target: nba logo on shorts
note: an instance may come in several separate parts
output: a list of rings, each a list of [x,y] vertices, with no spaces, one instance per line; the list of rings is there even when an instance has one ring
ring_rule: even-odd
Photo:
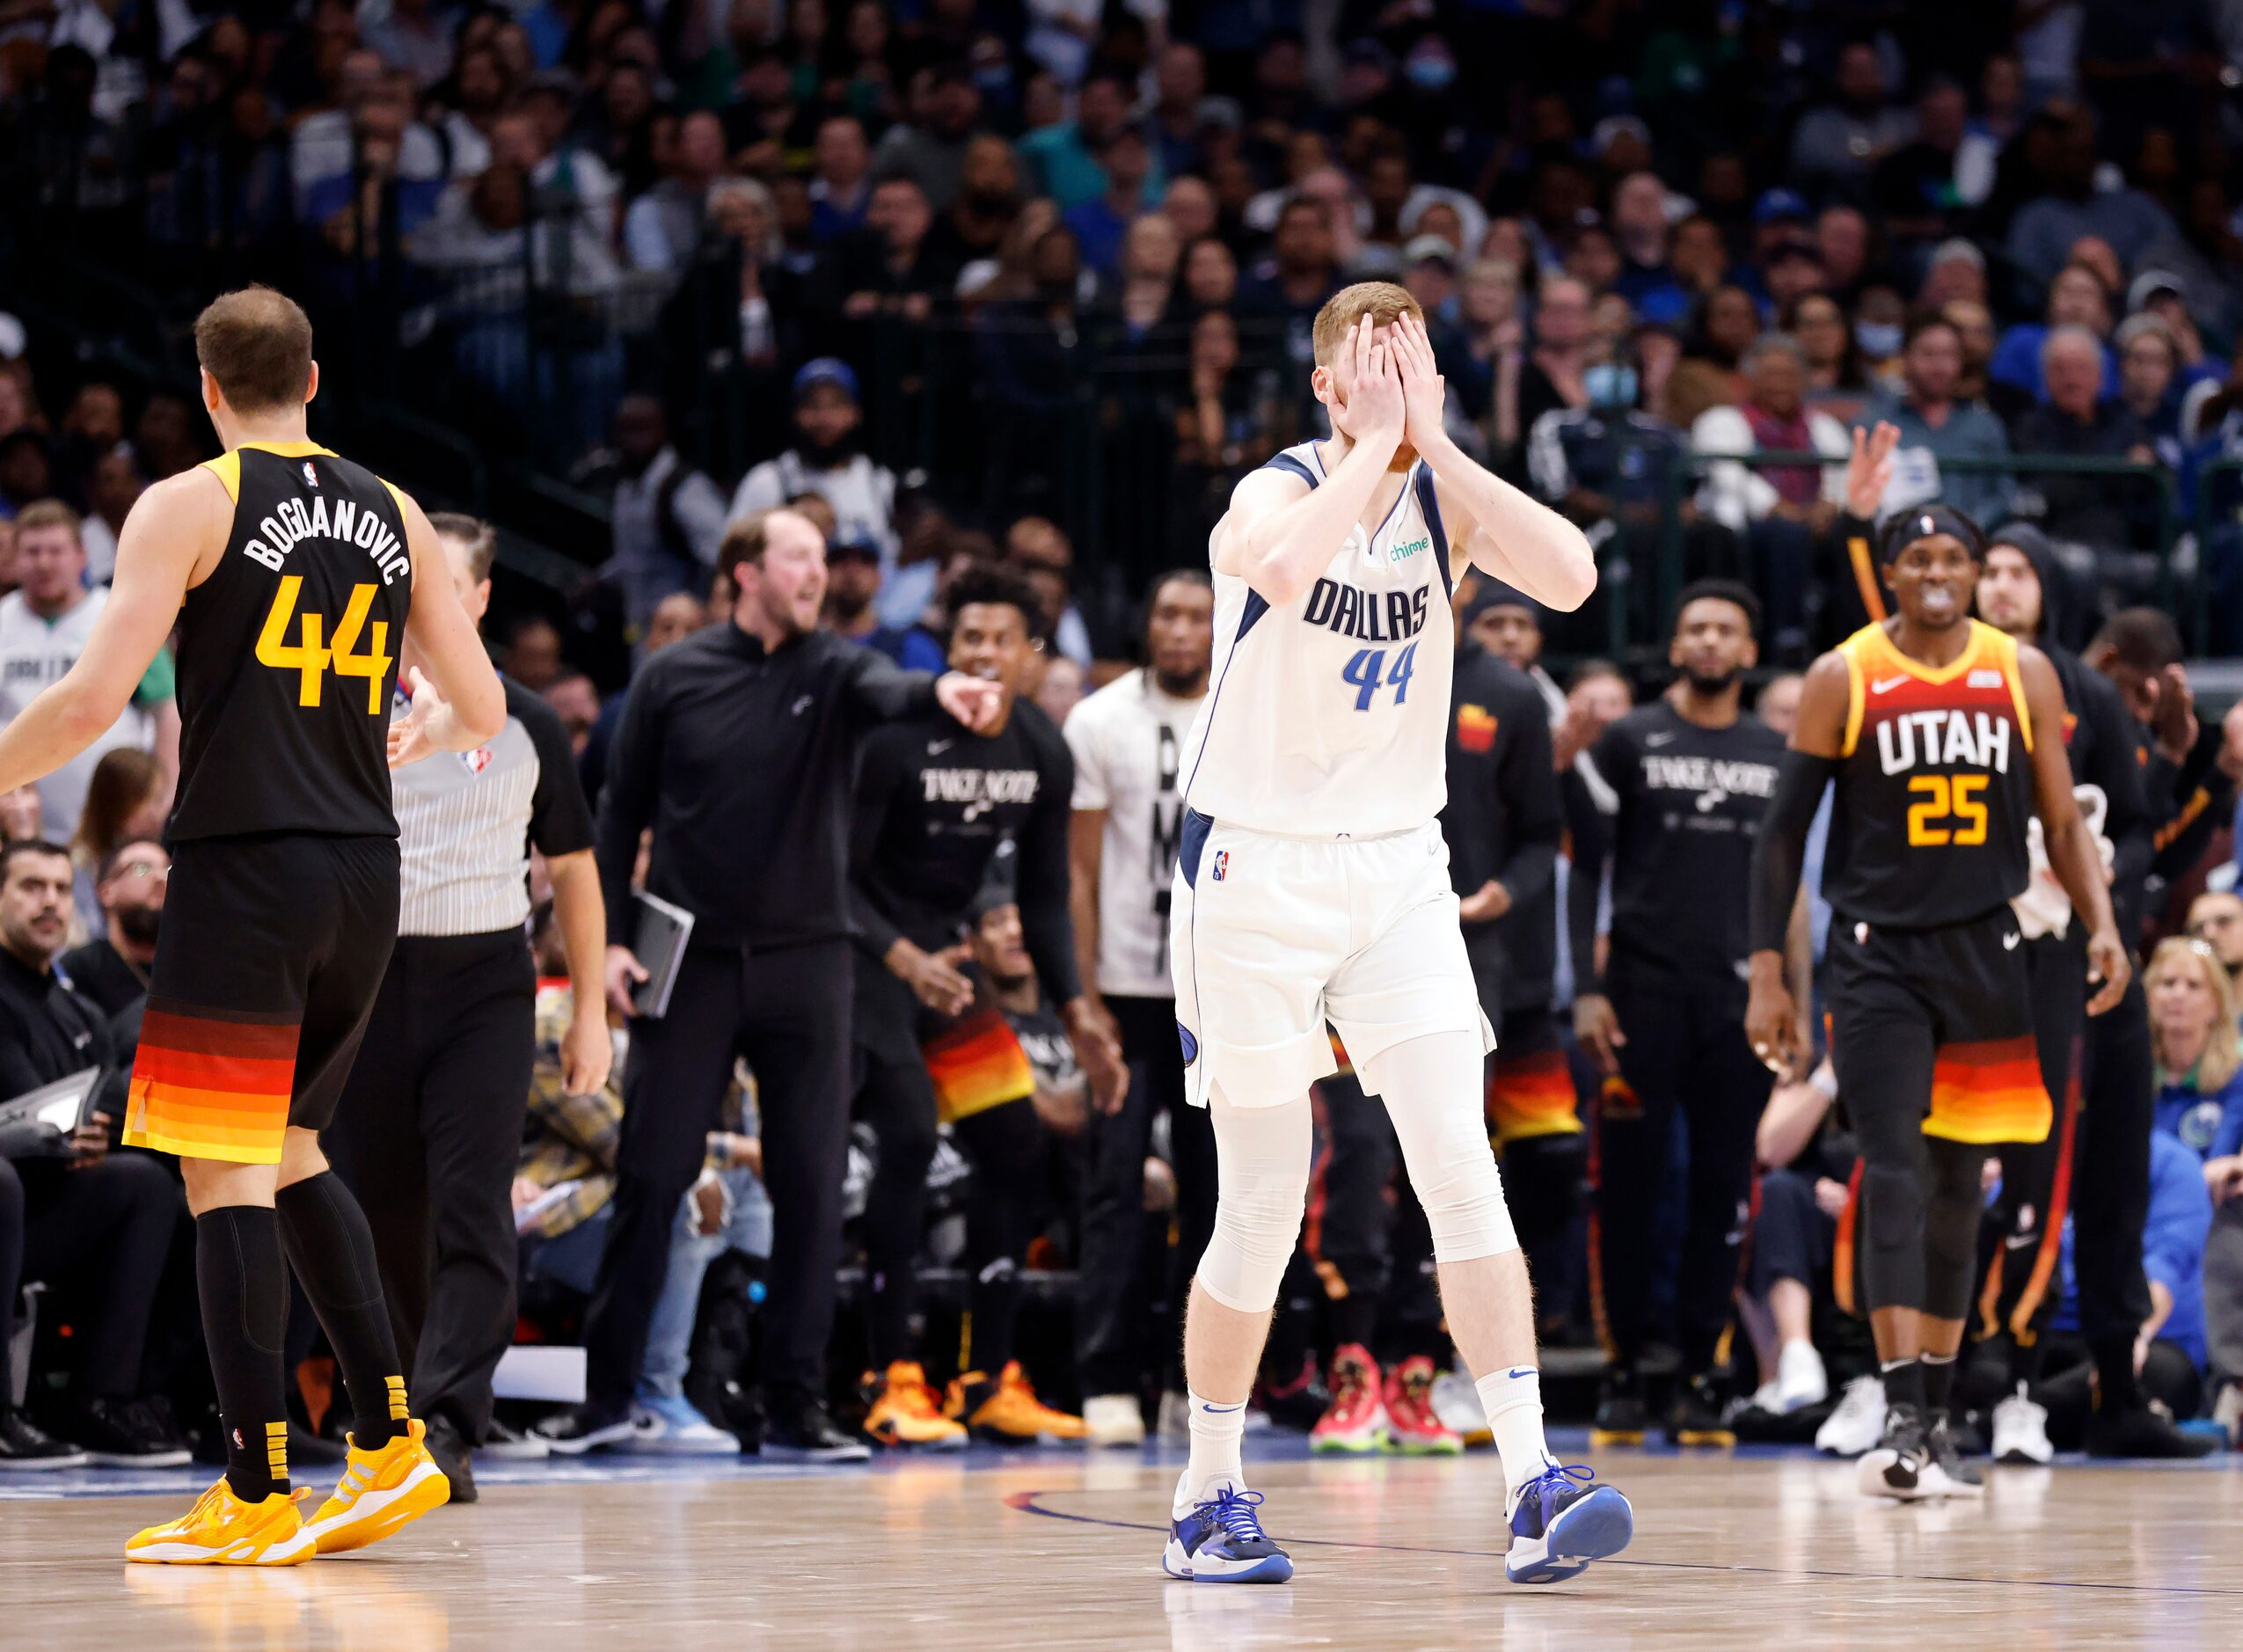
[[[1224,881],[1227,874],[1229,857],[1227,850],[1216,852],[1213,865],[1213,880],[1216,881]]]

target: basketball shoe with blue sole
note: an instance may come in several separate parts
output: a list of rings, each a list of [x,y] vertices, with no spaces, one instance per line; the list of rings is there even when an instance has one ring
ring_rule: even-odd
[[[1595,1472],[1585,1466],[1552,1465],[1522,1488],[1509,1517],[1512,1539],[1505,1561],[1506,1577],[1514,1583],[1538,1584],[1563,1581],[1582,1572],[1590,1561],[1615,1555],[1626,1547],[1633,1536],[1633,1511],[1626,1499],[1612,1487],[1591,1485]]]
[[[1291,1580],[1291,1560],[1261,1529],[1256,1509],[1262,1502],[1261,1495],[1224,1484],[1182,1517],[1174,1519],[1161,1564],[1170,1576],[1197,1582],[1229,1583],[1282,1583]]]

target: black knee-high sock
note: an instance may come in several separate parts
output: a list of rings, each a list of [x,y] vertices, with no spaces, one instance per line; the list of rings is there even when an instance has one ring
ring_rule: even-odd
[[[287,1429],[282,1346],[285,1334],[287,1286],[275,1212],[262,1206],[221,1206],[197,1218],[196,1273],[205,1336],[226,1440],[227,1479],[237,1496],[252,1503],[289,1488],[286,1455]]]
[[[376,1450],[405,1430],[409,1415],[405,1383],[379,1279],[370,1230],[354,1197],[331,1171],[282,1188],[275,1198],[288,1261],[305,1290],[343,1371],[354,1412],[353,1442],[362,1450]]]

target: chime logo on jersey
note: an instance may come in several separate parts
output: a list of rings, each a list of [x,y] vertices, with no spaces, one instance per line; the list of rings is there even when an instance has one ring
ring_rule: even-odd
[[[1889,776],[1920,765],[1962,765],[2006,774],[2009,771],[2011,722],[1984,711],[1967,713],[1958,708],[1904,713],[1879,722],[1876,731],[1881,771]]]
[[[1213,863],[1213,881],[1223,881],[1226,877],[1230,857],[1228,850],[1219,850],[1215,854]]]

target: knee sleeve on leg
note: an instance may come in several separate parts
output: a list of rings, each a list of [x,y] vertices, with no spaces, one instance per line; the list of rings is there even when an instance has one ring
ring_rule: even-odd
[[[1971,1290],[1976,1269],[1976,1244],[1983,1206],[1982,1172],[1986,1152],[1983,1147],[1941,1141],[1930,1143],[1931,1186],[1925,1205],[1925,1312],[1936,1319],[1952,1320],[1968,1318]]]
[[[1389,1107],[1414,1190],[1426,1213],[1437,1262],[1465,1261],[1517,1249],[1518,1242],[1484,1122],[1481,1042],[1476,1034],[1454,1033],[1426,1035],[1392,1048],[1365,1065],[1365,1073]]]
[[[1218,1091],[1210,1100],[1216,1148],[1219,1189],[1214,1230],[1196,1272],[1199,1283],[1216,1302],[1242,1312],[1259,1313],[1273,1308],[1301,1229],[1313,1145],[1312,1119],[1306,1097],[1276,1107],[1240,1108],[1229,1103]]]
[[[1920,1181],[1913,1166],[1874,1163],[1866,1167],[1862,1179],[1860,1219],[1865,1239],[1861,1253],[1868,1308],[1921,1308],[1924,1283],[1923,1206]]]

